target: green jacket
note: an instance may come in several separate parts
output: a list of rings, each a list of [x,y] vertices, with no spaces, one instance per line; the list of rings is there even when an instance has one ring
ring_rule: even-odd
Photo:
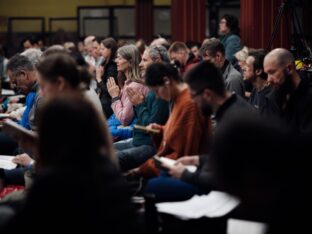
[[[155,92],[149,91],[146,96],[144,102],[134,107],[136,117],[138,119],[136,124],[146,126],[151,123],[155,123],[163,125],[165,124],[168,118],[169,114],[169,105],[166,101],[156,98]],[[133,146],[147,145],[151,145],[152,143],[150,135],[139,129],[133,129]]]

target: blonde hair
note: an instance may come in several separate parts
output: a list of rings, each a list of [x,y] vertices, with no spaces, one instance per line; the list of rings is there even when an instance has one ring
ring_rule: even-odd
[[[235,53],[235,58],[239,61],[243,61],[245,62],[249,54],[249,48],[245,46],[244,46],[241,50]]]

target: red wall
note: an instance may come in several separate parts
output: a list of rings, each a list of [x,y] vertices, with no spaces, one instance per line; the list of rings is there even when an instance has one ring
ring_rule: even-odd
[[[240,0],[240,23],[241,35],[243,43],[248,47],[257,48],[267,48],[269,42],[272,34],[274,26],[274,22],[278,15],[279,9],[283,1],[284,0]],[[291,32],[290,21],[288,18],[288,27],[286,27],[286,11],[284,11],[282,16],[281,21],[277,28],[278,32],[273,42],[273,46],[270,48],[275,48],[280,47],[289,48],[290,43],[289,39]]]
[[[171,10],[172,34],[172,41],[183,41],[185,42],[190,41],[194,41],[201,42],[205,37],[206,22],[205,13],[205,0],[172,0]]]

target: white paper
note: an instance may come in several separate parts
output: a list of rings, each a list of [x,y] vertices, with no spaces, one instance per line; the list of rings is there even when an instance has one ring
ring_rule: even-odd
[[[227,225],[227,234],[263,234],[267,233],[268,227],[268,225],[264,223],[251,221],[234,219],[233,220],[232,218],[228,220]]]
[[[226,193],[217,191],[211,191],[209,194],[200,196],[196,195],[190,199],[186,201],[178,202],[170,202],[160,203],[156,204],[158,212],[170,214],[178,217],[185,220],[190,219],[197,219],[203,217],[207,217],[212,218],[217,217],[221,217],[227,214],[231,211],[236,207],[237,207],[240,202],[238,199]]]
[[[0,155],[0,168],[6,169],[10,170],[16,168],[17,164],[13,163],[12,160],[14,157],[15,156],[10,156]]]
[[[169,168],[174,166],[176,162],[177,161],[169,158],[163,157],[159,157],[159,160],[165,165],[169,167]],[[197,167],[193,165],[186,165],[186,169],[193,173],[194,172],[197,170]]]
[[[1,91],[2,96],[3,95],[14,95],[15,93],[13,90],[3,89]]]

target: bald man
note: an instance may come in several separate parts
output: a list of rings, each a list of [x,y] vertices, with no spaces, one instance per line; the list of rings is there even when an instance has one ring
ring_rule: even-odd
[[[263,109],[263,113],[274,113],[279,115],[288,125],[294,129],[296,133],[312,133],[312,83],[307,79],[301,78],[296,69],[293,55],[288,50],[281,48],[277,48],[267,54],[264,60],[264,70],[268,76],[268,81],[273,88],[273,92],[267,96],[267,102]]]

